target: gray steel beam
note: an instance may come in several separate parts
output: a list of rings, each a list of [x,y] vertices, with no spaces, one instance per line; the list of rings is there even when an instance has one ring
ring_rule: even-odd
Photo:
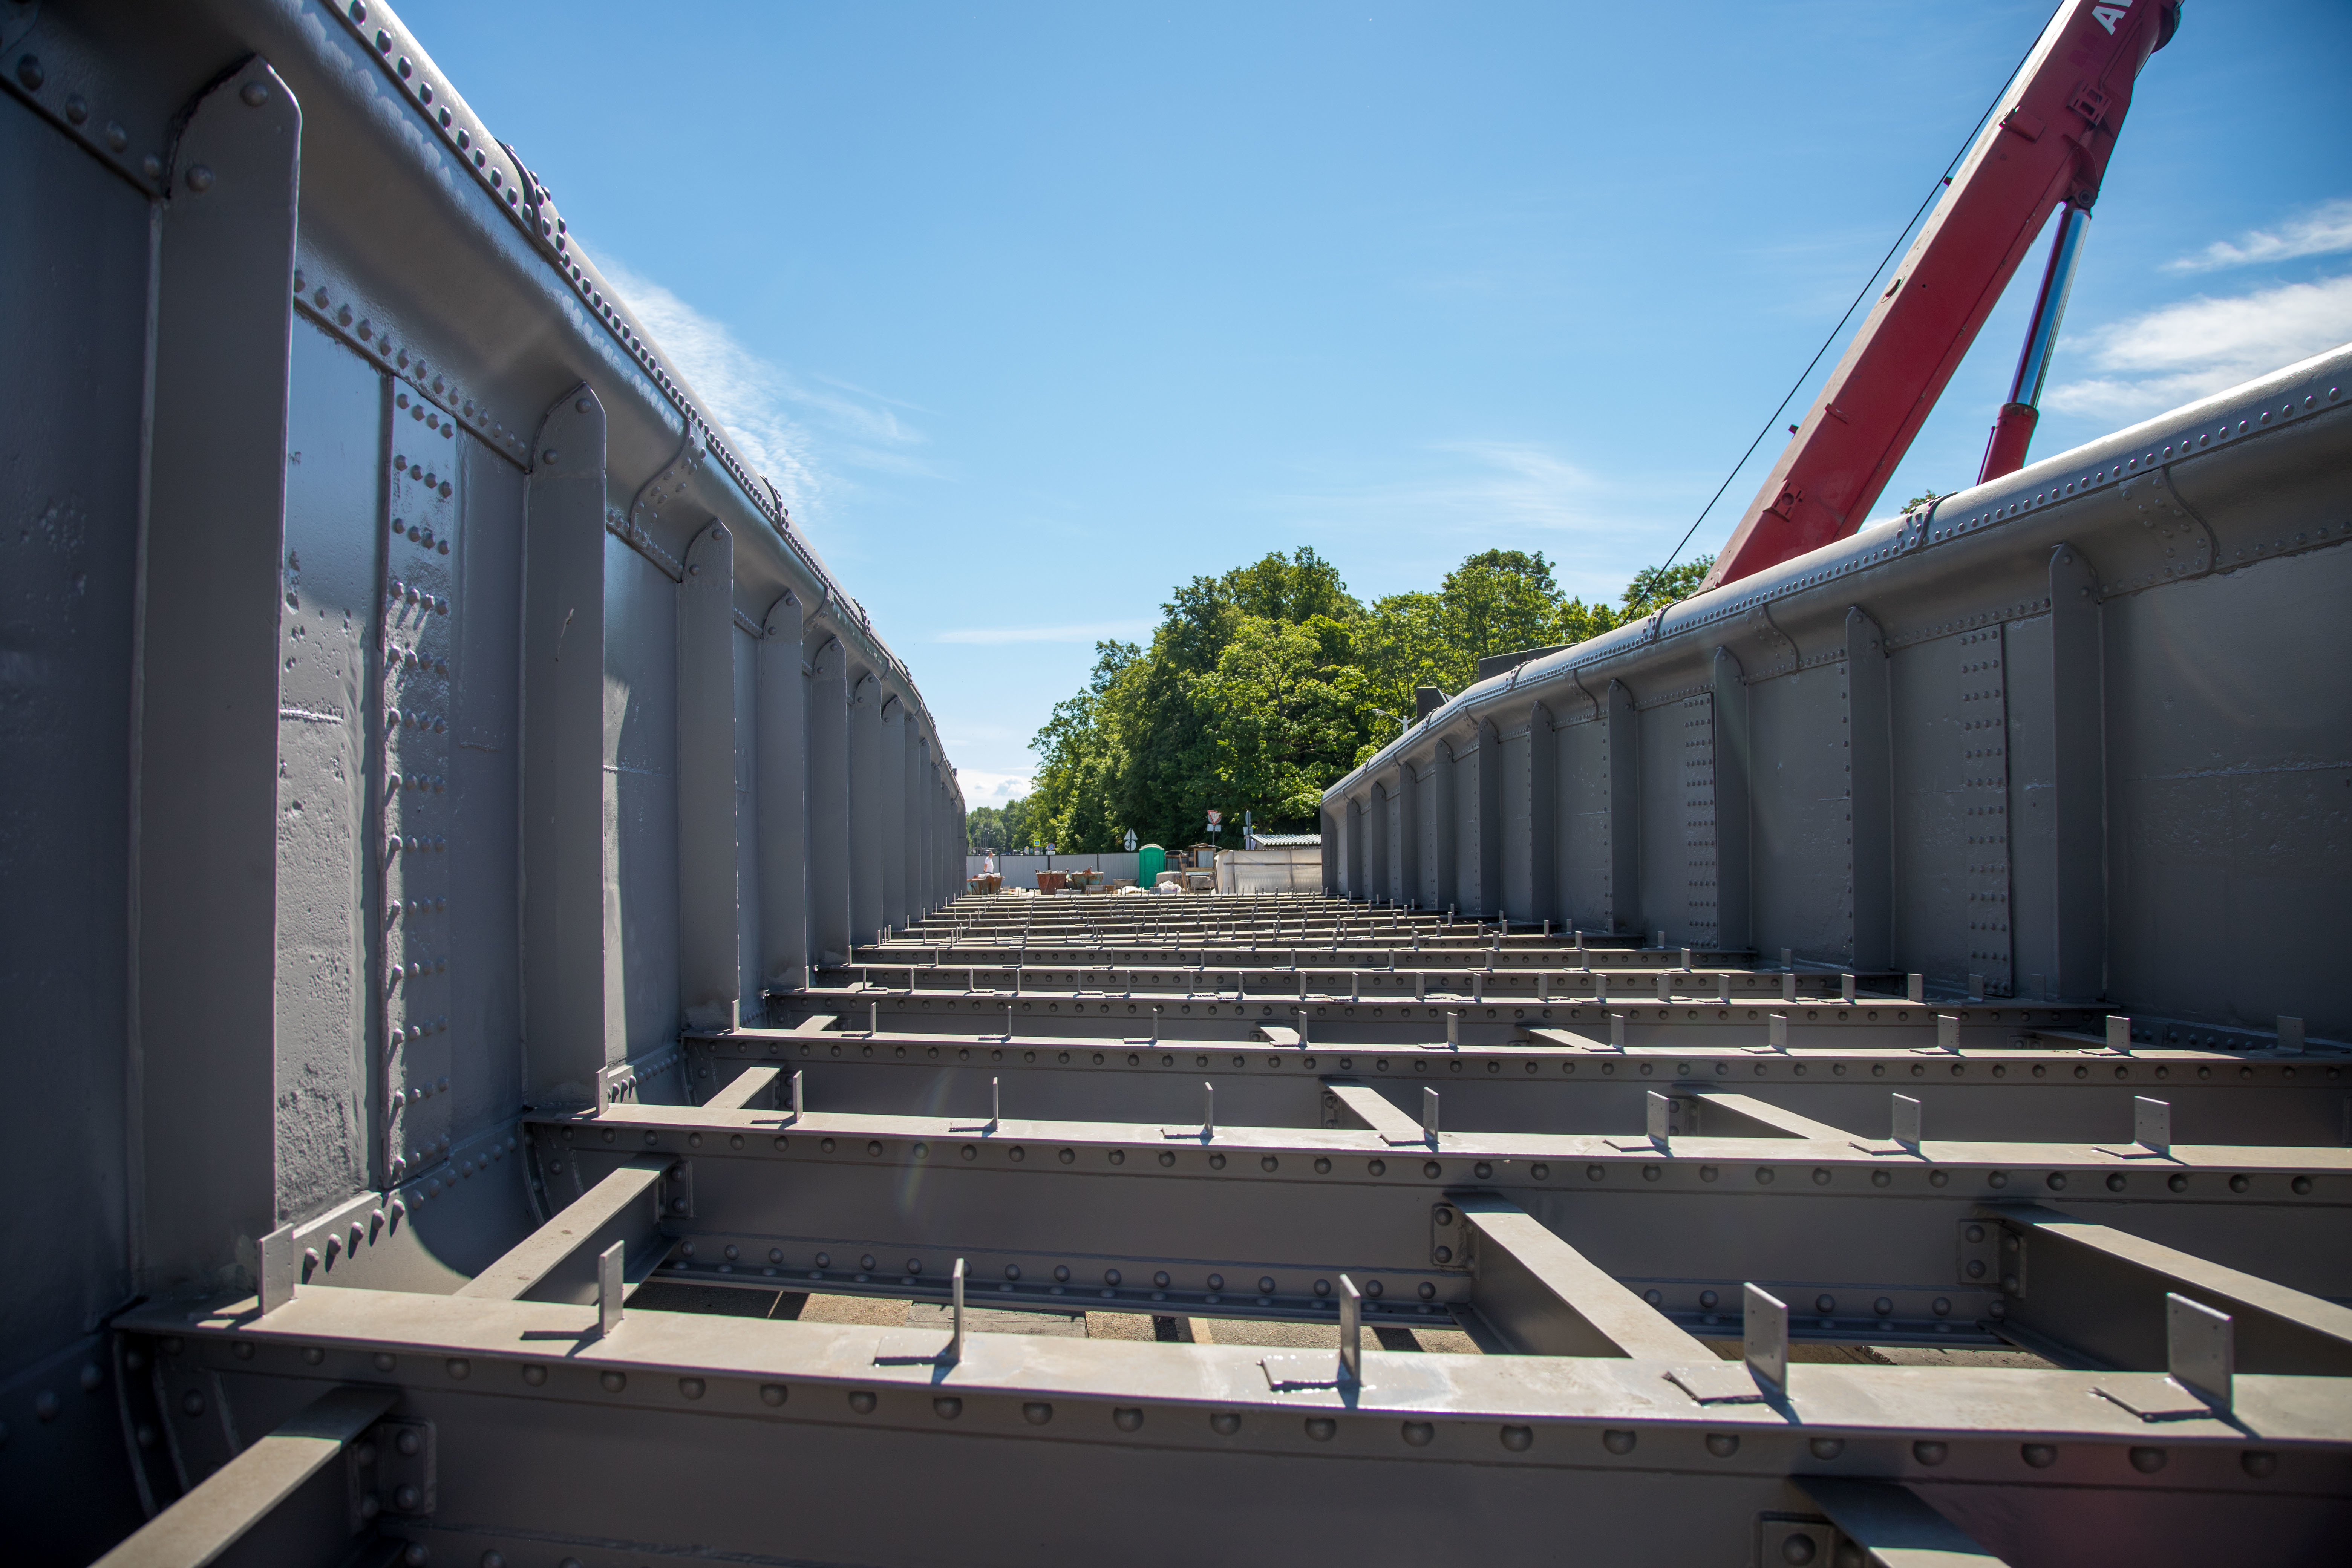
[[[260,1525],[307,1482],[341,1456],[347,1445],[385,1414],[399,1398],[398,1391],[376,1386],[333,1389],[241,1453],[99,1560],[96,1568],[200,1568],[215,1561]],[[322,1562],[344,1543],[343,1533],[303,1542]]]
[[[602,401],[584,382],[554,401],[537,431],[526,514],[523,663],[522,952],[527,1094],[542,1104],[592,1102],[596,1072],[626,1056],[625,1023],[618,990],[618,910],[614,851],[604,827],[614,800],[605,708],[606,423]]]
[[[303,115],[288,85],[257,56],[207,89],[188,110],[169,174],[169,198],[154,209],[149,468],[141,531],[140,624],[113,629],[138,647],[131,910],[137,958],[132,1115],[139,1118],[144,1289],[166,1288],[253,1264],[251,1246],[277,1226],[275,1010],[278,730],[292,272]]]
[[[755,1066],[745,1068],[704,1103],[705,1109],[726,1110],[751,1109],[753,1100],[772,1090],[781,1079],[782,1069],[775,1067]]]
[[[929,1561],[1013,1531],[1049,1553],[1118,1543],[1122,1561],[1185,1563],[1232,1547],[1237,1510],[1251,1545],[1384,1560],[1400,1554],[1517,1565],[1558,1560],[1564,1513],[1587,1551],[1695,1562],[1748,1562],[1761,1524],[1822,1511],[1790,1479],[1816,1476],[1918,1487],[1952,1504],[1974,1538],[2010,1555],[2183,1563],[2257,1537],[2294,1558],[2352,1522],[2345,1494],[2352,1395],[2336,1380],[2242,1377],[2234,1424],[2190,1418],[2157,1432],[2092,1390],[2095,1374],[1794,1364],[1784,1400],[1701,1404],[1668,1380],[1666,1362],[1365,1352],[1360,1384],[1274,1384],[1250,1346],[1110,1342],[972,1332],[951,1368],[908,1354],[911,1335],[867,1327],[633,1310],[612,1334],[595,1338],[592,1306],[469,1300],[316,1290],[257,1326],[227,1314],[137,1314],[124,1325],[174,1378],[212,1377],[234,1406],[264,1405],[321,1378],[389,1379],[438,1441],[438,1507],[386,1526],[436,1557],[498,1550],[515,1562],[620,1542],[642,1557],[679,1538],[676,1499],[690,1493],[698,1551],[774,1555],[775,1513],[753,1478],[786,1472],[825,1504],[795,1511],[791,1552],[815,1560]],[[908,1473],[945,1477],[920,1510],[903,1508]],[[1036,1496],[1050,1485],[1067,1498],[1041,1510]]]
[[[1997,1278],[1961,1273],[1949,1239],[1980,1205],[2016,1190],[2065,1190],[2090,1212],[2130,1212],[2144,1233],[2279,1261],[2280,1283],[2324,1293],[2352,1289],[2332,1211],[2304,1203],[2294,1183],[2325,1192],[2352,1181],[2352,1151],[2175,1148],[2181,1186],[2150,1179],[2115,1192],[2116,1159],[2088,1146],[1934,1142],[1892,1157],[1845,1139],[1671,1138],[1444,1131],[1434,1145],[1399,1147],[1368,1130],[1242,1125],[1228,1110],[1203,1139],[1197,1078],[1167,1075],[1153,1121],[1036,1118],[1023,1084],[994,1106],[983,1083],[934,1079],[920,1098],[950,1113],[915,1116],[841,1111],[814,1083],[804,1116],[641,1104],[533,1126],[535,1158],[595,1172],[622,1152],[669,1152],[692,1163],[697,1203],[691,1220],[670,1216],[679,1277],[925,1294],[961,1256],[1006,1304],[1036,1305],[1076,1293],[1106,1310],[1328,1315],[1337,1274],[1349,1272],[1382,1307],[1438,1313],[1473,1299],[1460,1259],[1436,1257],[1433,1208],[1481,1196],[1506,1198],[1565,1234],[1611,1275],[1659,1291],[1659,1305],[1690,1328],[1720,1321],[1746,1279],[1800,1303],[1795,1331],[1804,1337],[1927,1339],[1997,1333],[2008,1310]]]
[[[1980,1547],[1973,1538],[1904,1487],[1881,1482],[1808,1476],[1795,1484],[1827,1513],[1844,1540],[1884,1568],[2004,1568],[2003,1560]],[[1834,1549],[1824,1542],[1818,1557],[1784,1552],[1783,1562],[1843,1562]]]
[[[677,610],[677,938],[681,1011],[689,1028],[725,1028],[740,1022],[743,897],[739,886],[739,816],[734,551],[731,534],[724,523],[713,520],[688,545]]]
[[[1711,773],[1715,852],[1716,942],[1727,950],[1745,949],[1752,939],[1749,869],[1749,744],[1747,682],[1738,658],[1727,647],[1717,646],[1710,658],[1713,748]]]
[[[848,745],[848,789],[845,814],[850,921],[856,941],[870,939],[886,921],[884,860],[887,818],[883,746],[886,736],[896,739],[896,731],[886,728],[885,707],[892,700],[877,676],[867,671],[850,688],[846,715]],[[899,761],[890,758],[890,770],[895,776]]]
[[[1892,809],[1892,722],[1884,633],[1866,613],[1855,606],[1848,610],[1845,626],[1846,747],[1850,816],[1851,938],[1847,958],[1857,970],[1884,971],[1891,962],[1894,919],[1894,853]]]
[[[596,1257],[615,1238],[625,1241],[632,1279],[642,1279],[668,1247],[657,1242],[661,1183],[676,1163],[666,1156],[634,1156],[621,1163],[526,1238],[456,1290],[458,1297],[506,1300],[531,1298],[563,1300],[594,1300],[597,1282],[592,1268]]]
[[[1502,1198],[1473,1195],[1454,1203],[1465,1234],[1460,1237],[1474,1280],[1472,1301],[1480,1319],[1516,1351],[1548,1355],[1619,1357],[1714,1367],[1718,1360],[1708,1347],[1617,1281],[1520,1206]],[[1441,1212],[1441,1232],[1453,1223]]]
[[[2107,866],[2103,620],[2097,575],[2081,550],[2063,542],[2052,551],[2049,565],[2049,694],[2042,720],[2048,726],[2047,754],[2052,770],[2047,792],[2029,793],[2023,804],[2029,812],[2047,813],[2051,859],[2042,894],[2051,911],[2053,954],[2049,981],[2053,995],[2080,999],[2105,993]]]
[[[894,695],[884,700],[878,714],[879,732],[876,742],[874,779],[876,821],[872,834],[877,858],[877,921],[895,929],[908,923],[910,907],[908,893],[911,847],[907,825],[912,731],[905,703]]]
[[[808,679],[801,602],[787,589],[769,606],[754,652],[759,707],[756,767],[760,950],[757,977],[764,989],[789,990],[807,984],[810,960],[809,746]]]
[[[2045,1345],[2076,1363],[2160,1371],[2168,1364],[2165,1297],[2176,1292],[2231,1315],[2234,1325],[2237,1363],[2243,1370],[2352,1376],[2352,1309],[2094,1221],[2032,1203],[1995,1205],[1961,1226],[1962,1273],[1999,1280],[2006,1306],[2005,1330],[2022,1342]]]
[[[808,752],[807,820],[814,826],[808,838],[809,889],[813,961],[822,966],[845,963],[858,937],[853,934],[850,721],[845,648],[820,622],[810,634],[812,671],[807,689]]]
[[[1611,680],[1603,703],[1601,740],[1607,791],[1609,832],[1607,873],[1609,929],[1640,931],[1646,929],[1640,898],[1639,857],[1642,801],[1639,768],[1638,719],[1632,689],[1622,681]]]

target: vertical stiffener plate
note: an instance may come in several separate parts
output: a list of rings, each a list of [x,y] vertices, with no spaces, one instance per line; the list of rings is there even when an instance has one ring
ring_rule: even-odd
[[[2008,716],[2004,627],[1998,626],[1961,635],[1952,640],[1958,658],[1957,710],[1963,756],[1962,795],[1967,856],[1964,880],[1970,972],[1982,973],[1988,995],[2013,994],[2010,861]]]
[[[1700,946],[1715,947],[1719,940],[1719,866],[1714,745],[1714,712],[1712,694],[1704,692],[1685,699],[1681,704],[1684,732],[1684,797],[1687,876],[1684,923],[1691,942]]]
[[[381,821],[383,994],[388,1170],[398,1182],[446,1157],[451,1140],[450,964],[449,872],[451,731],[459,644],[454,623],[459,595],[457,531],[461,506],[455,427],[435,408],[395,380],[388,437],[391,477],[386,489],[383,613],[381,624],[383,758],[378,783]]]

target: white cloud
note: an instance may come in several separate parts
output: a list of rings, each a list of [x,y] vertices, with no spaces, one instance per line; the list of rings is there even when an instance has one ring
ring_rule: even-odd
[[[1476,531],[1486,535],[1509,529],[1571,530],[1602,526],[1606,521],[1591,504],[1604,487],[1591,473],[1536,445],[1499,441],[1458,441],[1433,444],[1425,450],[1441,456],[1433,472],[1381,482],[1267,497],[1265,506],[1307,519],[1374,524],[1388,521],[1407,524],[1417,531]]]
[[[904,469],[921,467],[912,455],[924,437],[900,420],[891,399],[835,381],[814,386],[746,346],[726,324],[699,311],[666,288],[615,261],[600,264],[609,282],[751,467],[773,481],[796,518],[822,504],[828,489],[845,488],[839,470],[845,468]]]
[[[1152,623],[1141,620],[1047,626],[980,627],[944,630],[936,634],[932,640],[940,643],[988,646],[1024,643],[1067,643],[1088,644],[1106,639],[1135,639],[1150,630]]]
[[[2093,374],[2058,385],[2045,394],[2043,406],[2067,414],[2130,417],[2157,413],[2233,386],[2352,340],[2352,274],[2309,283],[2295,283],[2221,299],[2199,297],[2070,338],[2061,345],[2061,363],[2086,363]]]
[[[2300,215],[2273,229],[2253,229],[2233,240],[2215,241],[2201,251],[2167,263],[2168,271],[2200,272],[2352,251],[2352,198],[2335,198]]]
[[[994,773],[968,769],[957,769],[958,779],[964,790],[966,809],[985,805],[1002,805],[1013,800],[1025,797],[1032,791],[1033,780],[1028,774]]]

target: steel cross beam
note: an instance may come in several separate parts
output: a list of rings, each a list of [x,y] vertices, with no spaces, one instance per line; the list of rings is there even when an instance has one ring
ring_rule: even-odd
[[[1999,1335],[2007,1309],[1998,1279],[1956,1262],[1952,1239],[1982,1205],[2025,1192],[2056,1194],[2086,1212],[2114,1208],[2143,1233],[2227,1256],[2284,1258],[2301,1289],[2352,1294],[2335,1193],[2352,1191],[2352,1150],[2176,1146],[2162,1173],[2093,1144],[1924,1142],[1915,1150],[1855,1139],[1641,1137],[1454,1131],[1402,1148],[1373,1130],[1217,1125],[1204,1135],[1199,1117],[1119,1122],[832,1112],[813,1109],[794,1121],[774,1113],[641,1105],[530,1123],[533,1163],[567,1182],[638,1152],[677,1156],[692,1173],[694,1215],[667,1216],[675,1276],[717,1282],[906,1295],[932,1293],[960,1257],[1004,1304],[1328,1318],[1340,1271],[1363,1281],[1371,1311],[1429,1315],[1475,1303],[1474,1282],[1434,1216],[1475,1196],[1507,1197],[1660,1303],[1695,1330],[1721,1322],[1744,1279],[1808,1303],[1797,1330],[1822,1337]]]
[[[239,1454],[100,1559],[96,1568],[204,1568],[253,1532],[398,1401],[398,1391],[381,1386],[333,1387]],[[338,1495],[331,1506],[340,1515],[343,1500]]]
[[[1914,1487],[1936,1498],[1958,1531],[2059,1553],[2138,1550],[2155,1557],[2242,1531],[2294,1552],[2346,1525],[2352,1394],[2341,1379],[2244,1375],[2231,1420],[2189,1417],[2155,1429],[2093,1391],[2096,1373],[1795,1364],[1779,1397],[1702,1404],[1674,1380],[1676,1363],[1652,1359],[1363,1353],[1360,1381],[1310,1384],[1269,1377],[1268,1353],[1250,1347],[1085,1342],[973,1332],[951,1364],[898,1354],[891,1330],[742,1318],[634,1312],[616,1332],[598,1335],[592,1309],[563,1304],[305,1289],[290,1306],[257,1321],[232,1301],[207,1314],[135,1312],[121,1326],[179,1373],[216,1377],[232,1400],[280,1405],[332,1378],[399,1386],[408,1418],[431,1425],[440,1444],[438,1510],[383,1520],[386,1532],[469,1560],[494,1550],[519,1563],[641,1546],[643,1489],[695,1498],[700,1547],[768,1563],[777,1475],[827,1506],[796,1510],[795,1553],[806,1559],[935,1558],[1021,1528],[1053,1545],[1113,1541],[1129,1562],[1195,1563],[1243,1519],[1252,1544],[1381,1559],[1407,1550],[1510,1564],[1556,1561],[1563,1511],[1591,1550],[1703,1562],[1742,1555],[1760,1527],[1822,1510],[1790,1477]],[[1048,1453],[1069,1494],[1046,1512],[1015,1479]],[[904,1474],[943,1478],[921,1510],[904,1508]],[[1675,1507],[1626,1509],[1627,1492],[1663,1497],[1671,1481]],[[1298,1489],[1313,1485],[1323,1505],[1299,1510]],[[497,1521],[538,1521],[528,1535]]]

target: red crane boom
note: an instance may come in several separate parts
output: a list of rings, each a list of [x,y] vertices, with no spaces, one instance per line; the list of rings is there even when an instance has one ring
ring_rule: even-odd
[[[2144,63],[2178,28],[2181,0],[2069,0],[2049,22],[1999,112],[1990,120],[1717,559],[1706,586],[1732,582],[1849,534],[1860,527],[2054,207],[2067,205],[2011,395],[1991,435],[1982,478],[1996,477],[2021,466],[2040,385],[2088,215]]]

